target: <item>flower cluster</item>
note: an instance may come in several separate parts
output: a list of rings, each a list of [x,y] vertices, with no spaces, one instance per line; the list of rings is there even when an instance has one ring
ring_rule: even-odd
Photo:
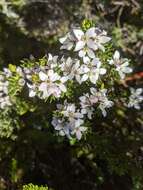
[[[46,99],[52,95],[57,98],[58,98],[61,96],[62,92],[66,92],[66,88],[65,84],[66,80],[66,77],[62,76],[56,71],[57,67],[57,56],[55,56],[53,57],[50,53],[47,62],[47,64],[43,66],[38,66],[34,68],[25,68],[24,70],[26,74],[27,84],[26,82],[28,89],[29,87],[29,97],[33,97],[37,95],[38,97],[42,99]]]
[[[103,89],[99,91],[96,91],[98,90],[94,88],[90,88],[90,93],[92,94],[87,93],[83,96],[82,96],[78,99],[80,99],[81,108],[82,108],[81,110],[83,114],[87,114],[88,118],[91,119],[92,119],[92,115],[94,110],[95,110],[95,106],[97,105],[97,107],[101,110],[104,117],[107,115],[106,108],[108,108],[112,107],[114,103],[112,101],[108,100],[106,93],[107,93],[107,89]]]
[[[52,110],[53,116],[51,122],[56,131],[62,136],[66,136],[70,139],[76,137],[79,141],[86,130],[87,131],[86,121],[92,120],[97,112],[101,111],[104,118],[107,114],[107,109],[111,108],[114,104],[113,92],[110,88],[114,89],[114,79],[117,80],[118,78],[113,72],[117,72],[121,79],[125,78],[126,74],[130,73],[132,70],[129,66],[129,60],[125,58],[121,58],[119,52],[116,50],[112,57],[107,57],[110,59],[102,59],[102,54],[106,55],[106,47],[111,39],[104,30],[92,26],[86,29],[77,28],[71,29],[71,31],[67,33],[65,37],[59,39],[62,44],[61,49],[72,50],[71,57],[64,54],[62,57],[49,54],[49,56],[38,62],[31,63],[30,65],[23,65],[22,67],[18,67],[11,65],[9,69],[5,69],[0,76],[0,108],[3,109],[7,106],[11,106],[12,104],[10,93],[11,85],[20,85],[21,87],[17,91],[19,92],[21,88],[27,89],[30,98],[38,97],[39,98],[45,100],[55,101],[57,105],[57,110]],[[131,94],[127,107],[133,107],[140,110],[140,104],[143,100],[142,89],[136,89],[138,90],[131,89]],[[111,77],[113,82],[108,85],[108,79],[110,83]]]
[[[65,136],[65,135],[69,138],[71,138],[74,134],[78,140],[80,140],[82,136],[82,133],[86,131],[87,129],[84,125],[83,114],[79,111],[81,110],[77,110],[75,104],[71,103],[67,103],[65,100],[64,105],[60,104],[57,105],[58,110],[56,111],[57,115],[57,116],[54,117],[52,121],[52,125],[54,126],[55,130],[57,130],[61,136]]]

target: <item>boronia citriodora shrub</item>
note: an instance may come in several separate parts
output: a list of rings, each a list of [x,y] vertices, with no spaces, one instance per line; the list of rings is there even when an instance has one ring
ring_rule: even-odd
[[[86,134],[90,133],[91,131],[93,121],[98,117],[103,116],[105,121],[107,116],[116,108],[119,106],[129,109],[133,108],[137,110],[141,108],[141,104],[143,100],[143,88],[129,88],[123,87],[126,75],[129,75],[132,71],[131,63],[129,59],[123,58],[118,50],[115,50],[112,44],[112,39],[105,30],[99,28],[92,22],[88,20],[84,20],[81,26],[76,28],[73,27],[65,36],[59,39],[61,46],[61,51],[59,56],[50,54],[50,53],[38,61],[33,58],[29,60],[23,60],[21,66],[16,66],[11,64],[0,73],[0,108],[3,113],[13,115],[13,127],[18,125],[17,116],[25,114],[27,112],[35,112],[39,107],[38,101],[40,104],[41,116],[46,104],[48,107],[47,121],[50,127],[54,127],[56,135],[65,136],[70,140],[81,140],[82,138],[86,138]],[[14,128],[11,129],[10,134],[6,132],[6,136],[13,135]],[[2,127],[4,131],[1,136],[5,136],[5,124]],[[120,93],[117,93],[117,86]],[[2,122],[6,117],[2,117]]]

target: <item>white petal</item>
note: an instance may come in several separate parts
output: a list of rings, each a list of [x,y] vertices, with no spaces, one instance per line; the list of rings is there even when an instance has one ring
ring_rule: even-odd
[[[85,56],[84,58],[83,56],[83,62],[86,64],[90,62],[90,61],[89,57]]]
[[[90,38],[93,37],[93,39],[96,35],[95,31],[95,27],[93,27],[87,30],[85,35]]]
[[[83,41],[78,41],[76,44],[76,46],[74,50],[74,51],[78,51],[84,48],[85,44],[85,42]]]
[[[102,36],[99,38],[99,42],[103,44],[108,42],[112,39],[111,38],[106,36]]]
[[[48,61],[52,61],[53,57],[52,54],[49,53],[48,56]]]
[[[46,82],[42,82],[39,87],[39,90],[42,91],[46,91],[47,89],[47,83]]]
[[[32,90],[30,90],[29,95],[29,97],[34,97],[36,94],[36,92]]]
[[[71,50],[73,46],[73,43],[72,42],[68,42],[66,45],[66,48],[67,50]]]
[[[88,79],[88,75],[86,74],[84,74],[81,79],[82,82],[86,81]]]
[[[84,57],[86,53],[86,51],[84,50],[80,50],[78,55],[80,56],[78,57]]]
[[[113,66],[114,62],[113,60],[109,60],[108,62],[111,66],[112,64]]]
[[[98,48],[104,52],[105,52],[105,50],[104,46],[99,43],[98,44]]]
[[[87,46],[92,49],[95,50],[99,49],[98,48],[95,42],[91,39],[90,38],[87,42]]]
[[[96,84],[97,79],[98,79],[97,75],[90,75],[90,77],[89,77],[91,82],[94,84]]]
[[[63,44],[66,40],[68,36],[67,35],[59,39],[60,43],[62,43]]]
[[[80,68],[82,69],[82,73],[86,73],[90,71],[91,70],[87,67],[89,66],[84,65]]]
[[[84,34],[84,32],[82,30],[78,29],[73,29],[73,32],[75,36],[78,40],[82,40],[81,39]]]
[[[136,91],[136,94],[139,95],[142,93],[143,93],[143,89],[142,88],[138,88]]]
[[[88,47],[87,52],[88,56],[91,58],[95,58],[95,56],[94,52],[90,49]]]
[[[44,72],[40,71],[39,74],[39,76],[40,80],[45,81],[49,78],[48,77]]]
[[[113,57],[115,60],[119,60],[120,59],[120,55],[119,51],[116,50],[113,56]]]
[[[92,62],[93,64],[99,68],[101,65],[101,63],[98,58],[94,58]]]
[[[92,87],[91,89],[90,87],[90,90],[91,94],[96,95],[97,91],[96,89]]]
[[[122,70],[126,73],[131,73],[132,72],[132,68],[128,67],[126,67]]]
[[[80,130],[76,131],[76,136],[78,140],[80,140],[82,136],[82,134]]]
[[[106,69],[102,68],[100,68],[100,74],[103,75],[106,73]]]
[[[60,84],[59,87],[61,91],[66,92],[67,89],[66,88],[64,84]]]

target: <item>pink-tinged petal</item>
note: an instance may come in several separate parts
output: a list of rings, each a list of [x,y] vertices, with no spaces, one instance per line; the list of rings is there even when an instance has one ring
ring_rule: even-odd
[[[95,31],[95,27],[93,27],[87,30],[85,35],[89,38],[93,37],[93,39],[96,35]]]
[[[119,51],[116,50],[113,56],[113,59],[118,60],[120,59],[120,55]]]
[[[48,78],[47,74],[43,73],[45,72],[40,71],[39,73],[39,77],[41,81],[46,81]]]
[[[106,69],[102,68],[100,70],[100,74],[103,75],[106,73]]]
[[[85,44],[85,42],[83,41],[78,41],[76,44],[76,46],[74,50],[74,51],[78,51],[84,48]]]
[[[95,42],[91,39],[90,38],[87,42],[87,46],[92,49],[95,50],[99,49],[98,48]]]
[[[88,56],[91,58],[95,58],[95,56],[94,52],[90,49],[88,47],[87,52]]]
[[[84,57],[86,53],[86,51],[84,50],[80,50],[78,55],[80,56],[78,57]]]
[[[39,87],[39,90],[42,91],[47,91],[47,83],[46,82],[42,82]]]
[[[100,67],[101,65],[101,63],[98,58],[94,58],[92,61],[92,62],[95,66]]]
[[[86,73],[90,71],[91,70],[87,67],[89,66],[84,65],[81,67],[82,73]]]
[[[99,38],[99,42],[103,44],[108,42],[112,39],[111,38],[106,36],[102,36]]]
[[[80,140],[82,136],[82,134],[80,130],[80,129],[76,131],[76,136],[78,140]]]
[[[73,32],[75,36],[78,40],[82,40],[81,39],[84,34],[84,32],[82,30],[78,29],[73,29]]]

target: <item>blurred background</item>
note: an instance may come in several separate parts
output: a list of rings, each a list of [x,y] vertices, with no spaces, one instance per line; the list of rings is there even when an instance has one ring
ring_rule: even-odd
[[[142,112],[138,113],[134,112],[127,117],[119,110],[118,114],[119,122],[115,121],[115,126],[111,125],[111,117],[107,123],[102,124],[102,130],[97,127],[97,131],[87,139],[89,143],[83,142],[72,146],[65,140],[61,142],[59,139],[53,139],[51,133],[47,134],[42,131],[31,128],[20,132],[16,141],[5,138],[0,138],[0,190],[14,190],[21,189],[22,184],[28,183],[41,184],[45,184],[56,190],[143,190],[143,174],[142,170],[143,162],[143,127]],[[0,67],[1,69],[11,63],[12,64],[20,65],[20,60],[31,57],[40,58],[48,53],[59,54],[59,44],[58,39],[62,36],[73,26],[80,25],[83,19],[88,18],[92,20],[98,26],[108,31],[109,36],[113,36],[113,41],[114,47],[120,50],[124,56],[130,58],[134,69],[133,78],[130,82],[132,86],[142,86],[143,82],[140,76],[143,71],[143,0],[0,0]],[[28,116],[23,116],[23,121]],[[142,125],[142,129],[137,127]],[[98,123],[101,123],[99,119]]]

